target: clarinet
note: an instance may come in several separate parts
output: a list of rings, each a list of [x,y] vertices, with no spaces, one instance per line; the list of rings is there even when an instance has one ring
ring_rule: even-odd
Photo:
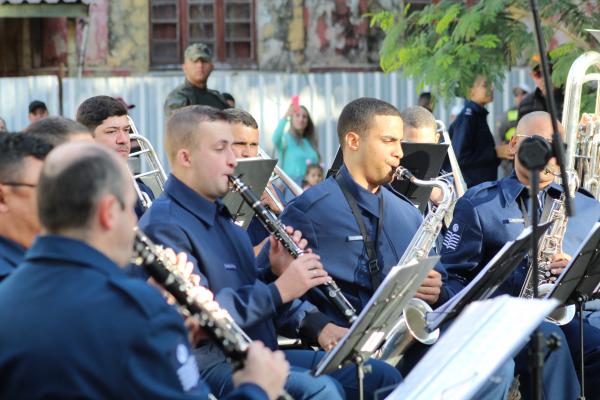
[[[285,230],[284,225],[261,202],[248,186],[242,182],[240,178],[230,175],[229,179],[232,184],[235,191],[239,192],[245,202],[251,207],[262,224],[269,234],[275,237],[294,258],[299,257],[306,252],[299,247]],[[349,301],[345,297],[338,286],[332,279],[331,281],[317,287],[332,303],[351,325],[357,318],[356,311]]]
[[[210,311],[196,298],[192,294],[195,285],[187,279],[183,277],[170,260],[165,255],[158,246],[153,243],[141,230],[135,227],[135,235],[133,263],[144,268],[153,279],[172,295],[180,306],[184,309],[186,314],[197,317],[202,328],[220,347],[229,361],[237,369],[242,367],[246,352],[251,340],[241,328],[225,313],[220,313],[228,316],[223,318],[217,318],[214,311]]]
[[[183,309],[185,314],[196,317],[204,331],[217,343],[224,353],[227,359],[232,365],[234,371],[242,368],[244,363],[251,340],[247,335],[231,318],[227,313],[223,313],[221,308],[214,311],[209,311],[204,304],[192,295],[195,285],[187,279],[183,277],[170,260],[165,256],[160,247],[155,244],[140,230],[136,226],[134,244],[133,263],[144,268],[152,278],[169,292]],[[287,392],[283,391],[276,400],[294,400]],[[217,318],[214,313],[220,313],[227,316],[222,318]]]

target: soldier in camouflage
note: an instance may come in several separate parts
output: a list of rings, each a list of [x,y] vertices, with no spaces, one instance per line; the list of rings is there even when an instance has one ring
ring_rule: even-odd
[[[207,81],[213,69],[211,50],[205,44],[199,43],[189,45],[185,52],[185,59],[182,67],[185,77],[185,82],[170,92],[166,99],[164,106],[164,111],[167,118],[177,109],[191,105],[206,105],[221,109],[230,108],[226,100],[219,91],[213,90],[207,88]]]

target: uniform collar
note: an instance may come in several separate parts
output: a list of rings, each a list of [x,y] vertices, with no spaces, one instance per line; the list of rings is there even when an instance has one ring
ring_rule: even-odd
[[[194,85],[186,79],[185,78],[184,86],[187,87],[202,91],[206,91],[209,89],[205,88],[201,88],[197,86]]]
[[[15,242],[5,237],[0,236],[0,248],[1,250],[0,257],[5,260],[11,267],[15,268],[21,263],[24,257],[26,249],[22,246]]]
[[[343,165],[339,172],[347,189],[357,202],[360,207],[364,209],[377,218],[379,218],[379,200],[382,195],[384,189],[382,185],[376,195],[361,186],[353,179],[345,165]]]
[[[32,246],[25,254],[25,262],[40,260],[53,260],[61,262],[67,261],[85,267],[95,269],[101,271],[107,275],[120,274],[125,275],[119,266],[105,255],[87,244],[79,240],[57,235],[43,235],[37,237]]]
[[[524,190],[527,194],[528,188],[524,184],[519,181],[516,175],[516,172],[513,171],[511,175],[501,180],[500,183],[502,193],[507,204],[513,203],[521,194]],[[563,192],[562,187],[554,182],[553,182],[542,191],[543,192],[551,193],[552,197],[557,197]]]
[[[487,109],[477,103],[467,99],[465,102],[465,108],[469,108],[473,110],[473,112],[478,113],[485,115],[489,113]]]
[[[205,223],[209,226],[213,226],[216,221],[217,215],[220,214],[228,218],[232,218],[226,207],[220,199],[214,202],[208,200],[203,197],[190,188],[177,178],[171,174],[166,182],[164,191],[176,201],[180,205]]]

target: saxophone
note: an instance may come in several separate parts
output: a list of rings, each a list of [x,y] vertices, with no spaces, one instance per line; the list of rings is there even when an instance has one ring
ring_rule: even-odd
[[[380,359],[392,365],[396,365],[410,345],[416,340],[426,345],[430,345],[436,342],[439,336],[439,329],[431,332],[427,329],[426,314],[432,311],[431,307],[422,299],[412,298],[403,311],[403,315],[396,324],[374,357]],[[393,176],[397,179],[405,179],[416,185],[426,187],[437,187],[442,191],[443,195],[442,201],[435,207],[430,210],[424,219],[407,248],[401,257],[397,265],[405,265],[415,260],[419,260],[427,256],[433,247],[442,227],[445,215],[450,210],[455,198],[453,187],[444,180],[439,178],[428,181],[419,180],[405,168],[399,166]]]
[[[518,297],[533,298],[534,292],[534,286],[538,286],[538,298],[544,298],[547,294],[553,290],[556,277],[552,276],[549,266],[554,255],[562,252],[562,244],[567,225],[568,219],[566,212],[564,193],[559,198],[552,201],[550,211],[546,222],[551,221],[552,225],[548,228],[546,232],[539,242],[537,258],[538,264],[538,272],[536,277],[534,273],[531,264],[528,270],[522,287]],[[575,314],[575,305],[565,306],[564,305],[559,307],[545,319],[560,326],[569,323],[573,318]]]

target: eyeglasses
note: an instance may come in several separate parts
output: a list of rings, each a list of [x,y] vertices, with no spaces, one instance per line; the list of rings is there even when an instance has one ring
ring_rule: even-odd
[[[553,141],[554,140],[546,138],[540,135],[536,135],[536,134],[529,136],[531,135],[520,134],[516,134],[513,136],[521,138],[537,137],[542,139],[549,143],[552,147]],[[567,149],[567,144],[563,142],[563,147],[566,152]]]
[[[8,186],[19,187],[26,187],[35,188],[39,185],[35,184],[26,183],[16,182],[0,182],[0,184]]]

